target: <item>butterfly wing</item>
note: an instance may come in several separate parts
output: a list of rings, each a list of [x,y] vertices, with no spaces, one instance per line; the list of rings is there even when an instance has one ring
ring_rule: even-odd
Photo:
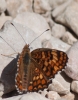
[[[17,72],[15,78],[15,85],[17,90],[19,94],[22,94],[23,92],[27,92],[27,88],[28,82],[27,84],[28,77],[28,73],[27,73],[29,69],[27,68],[29,68],[27,64],[27,66],[23,63],[24,59],[23,60],[22,54],[21,54],[18,59],[17,64]]]
[[[32,59],[30,59],[30,63],[26,66],[25,65],[23,62],[24,59],[23,59],[22,55],[20,55],[17,64],[18,62],[17,67],[17,73],[15,79],[15,84],[17,85],[15,85],[18,92],[20,94],[24,93],[28,91],[31,92],[35,91],[42,90],[45,88],[47,88],[49,83],[51,83],[51,80],[47,80],[47,78],[43,75],[42,71],[37,63]]]
[[[16,82],[15,81],[16,87],[17,89],[20,94],[28,91],[30,92],[34,91],[43,90],[43,89],[48,87],[48,84],[52,83],[51,82],[51,80],[50,79],[54,77],[55,74],[59,71],[64,68],[67,62],[68,58],[66,54],[67,53],[65,53],[61,51],[55,50],[44,48],[39,48],[41,49],[37,49],[31,52],[31,54],[30,63],[27,65],[26,65],[22,62],[26,59],[23,59],[22,53],[20,56],[17,63],[19,63],[16,65],[19,65],[17,69],[17,72],[15,80]],[[25,62],[26,64],[26,61]]]
[[[43,73],[48,79],[53,78],[56,73],[61,70],[64,69],[65,66],[68,60],[67,54],[62,51],[57,50],[53,49],[44,48],[40,48],[40,49],[33,50],[31,53],[32,58],[39,64],[43,72]]]
[[[29,73],[30,77],[29,75],[28,89],[29,92],[33,92],[36,91],[37,92],[39,90],[43,90],[43,89],[48,87],[48,83],[49,85],[52,81],[51,80],[47,80],[47,79],[39,68],[39,65],[32,59],[31,58],[31,62],[30,75]]]

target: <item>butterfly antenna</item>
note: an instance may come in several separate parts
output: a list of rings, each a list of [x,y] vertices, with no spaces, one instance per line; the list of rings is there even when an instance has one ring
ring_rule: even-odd
[[[7,42],[0,36],[0,38],[2,38],[13,50],[17,53],[15,49]]]
[[[44,33],[47,31],[51,30],[49,29],[46,30],[41,34],[32,41],[29,45],[30,45],[39,37]]]
[[[11,23],[15,28],[22,38],[26,45],[26,42],[23,37],[14,25],[15,24]]]

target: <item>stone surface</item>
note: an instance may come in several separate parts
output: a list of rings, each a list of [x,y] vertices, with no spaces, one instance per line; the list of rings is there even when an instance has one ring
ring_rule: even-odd
[[[25,99],[30,100],[50,100],[37,93],[27,93],[27,94],[16,96],[8,98],[2,99],[5,100],[27,100]]]
[[[51,36],[51,39],[47,40],[44,40],[42,43],[42,47],[50,48],[60,50],[66,52],[70,47],[71,46],[65,43],[59,39]]]
[[[77,61],[78,57],[78,42],[77,42],[73,44],[71,48],[67,51],[68,58],[69,58],[65,71],[66,74],[73,79],[78,80],[78,59]]]
[[[34,0],[34,6],[33,4],[34,8],[34,12],[39,13],[41,14],[51,10],[50,3],[49,5],[49,0],[44,1],[46,0]]]
[[[18,14],[14,20],[14,22],[21,24],[28,27],[34,31],[37,35],[38,36],[45,31],[45,30],[50,29],[50,28],[45,19],[45,18],[40,15],[35,13],[26,12],[24,13]],[[39,37],[43,42],[44,39],[48,39],[47,40],[51,38],[51,31],[50,30],[46,32]]]
[[[57,99],[60,100],[68,100],[64,98],[59,98],[61,99]]]
[[[61,14],[58,14],[58,16],[55,17],[56,22],[59,22],[67,26],[66,19],[66,15],[67,17],[66,12],[67,8],[70,6],[73,0],[69,0],[67,1],[68,5],[65,5],[68,7],[65,7],[65,8]],[[61,7],[60,7],[61,9],[63,8]],[[55,14],[57,15],[57,13]],[[64,9],[64,6],[63,7]],[[57,10],[58,12],[58,9]],[[60,10],[59,11],[60,13]],[[69,12],[70,12],[70,11],[69,10]]]
[[[32,8],[33,4],[33,0],[21,0],[21,5],[18,7],[17,12],[19,13],[26,12],[29,11],[27,12],[32,12],[33,10],[33,6]]]
[[[7,10],[12,17],[15,17],[17,14],[18,13],[29,11],[32,12],[32,0],[18,0],[20,1],[16,0],[8,0],[6,1],[7,5]]]
[[[61,23],[65,25],[70,28],[70,29],[74,31],[74,35],[75,33],[78,37],[78,16],[77,18],[78,14],[78,3],[76,1],[72,1],[69,5],[64,11],[64,12],[55,18],[56,21]]]
[[[59,24],[54,24],[52,28],[52,33],[51,33],[54,37],[59,38],[63,37],[63,35],[64,35],[66,31],[65,27]]]
[[[56,92],[52,91],[49,91],[47,94],[48,99],[52,100],[56,100],[60,99],[60,95]]]
[[[69,93],[66,95],[62,96],[62,99],[69,100],[76,100],[74,94],[70,93]]]
[[[6,9],[6,1],[4,0],[0,0],[0,13],[3,13]]]
[[[78,93],[78,81],[72,81],[71,86],[71,90],[74,92]]]
[[[67,6],[68,8],[68,6],[71,2],[73,0],[66,0],[68,1],[59,6],[55,8],[52,12],[52,16],[56,18],[58,16],[63,13],[66,8]]]
[[[3,13],[0,17],[0,30],[1,28],[6,21],[8,20],[12,20],[12,17],[8,16],[5,16]]]
[[[67,76],[66,75],[64,75],[64,73],[63,73],[63,76],[61,76],[61,74],[58,74],[55,76],[55,79],[52,80],[52,84],[51,85],[49,85],[49,89],[50,91],[56,91],[57,93],[59,93],[59,94],[68,94],[70,92],[70,83],[71,81],[68,82],[68,80],[70,80],[70,79],[67,79]],[[64,77],[63,76],[64,76]],[[65,80],[66,79],[66,80]]]
[[[18,52],[21,53],[24,46],[27,42],[27,44],[31,44],[29,43],[32,42],[36,36],[36,34],[31,30],[27,27],[24,27],[21,25],[14,23],[15,27],[11,24],[10,24],[9,20],[8,22],[6,22],[3,28],[0,32],[0,36],[4,37],[2,38],[4,39],[0,38],[0,49],[1,47],[0,51],[0,55],[1,55],[0,58],[0,66],[1,64],[0,71],[1,81],[5,84],[4,89],[4,93],[7,93],[15,89],[15,85],[14,87],[15,81],[15,76],[16,68],[17,60],[17,56]],[[39,38],[33,42],[30,46],[31,47],[32,47],[31,51],[34,49],[41,47],[41,43]],[[8,57],[2,56],[1,54],[8,55],[13,54],[10,58]],[[25,39],[26,43],[24,42],[21,36],[19,35],[21,34],[23,37]],[[20,34],[19,34],[15,28],[16,27],[20,33]],[[11,58],[11,57],[15,57],[16,58]],[[7,42],[7,43],[5,42],[6,40]],[[17,54],[14,54],[15,53]]]
[[[53,9],[59,6],[60,5],[61,5],[66,2],[68,1],[66,0],[49,0],[50,5]]]
[[[67,31],[68,32],[64,32],[66,33],[61,37],[62,40],[70,45],[73,45],[76,41],[77,43],[77,40],[71,33]]]
[[[45,97],[46,97],[46,96],[48,92],[45,88],[43,91],[40,90],[41,95]]]
[[[77,41],[77,40],[70,32],[66,31],[66,28],[60,24],[58,24],[54,23],[52,27],[52,33],[51,31],[52,36],[57,37],[55,38],[59,38],[70,45],[71,45]]]
[[[8,0],[6,1],[7,5],[7,11],[9,12],[10,16],[15,17],[16,16],[18,7],[21,5],[21,0],[17,1],[19,0]]]
[[[4,92],[3,93],[4,89],[4,86],[2,82],[0,80],[0,98],[2,96]]]
[[[73,1],[70,6],[66,9],[65,14],[65,19],[67,24],[69,28],[73,30],[78,37],[78,3]],[[73,23],[73,24],[72,25],[72,23]]]
[[[54,22],[51,15],[51,11],[47,11],[45,14],[41,14],[46,20],[49,25],[51,30],[52,30],[52,28],[54,24]]]
[[[63,13],[56,17],[55,20],[57,22],[63,24],[67,26],[65,18],[65,12],[63,12]]]

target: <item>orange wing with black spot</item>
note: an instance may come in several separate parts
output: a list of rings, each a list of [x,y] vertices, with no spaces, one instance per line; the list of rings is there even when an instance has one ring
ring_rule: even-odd
[[[63,67],[65,67],[68,60],[67,54],[65,52],[53,49],[44,48],[40,48],[40,49],[33,50],[31,53],[31,56],[34,60],[35,58],[35,60],[40,66],[43,72],[43,73],[48,79],[53,78],[56,73],[61,70],[65,68]]]

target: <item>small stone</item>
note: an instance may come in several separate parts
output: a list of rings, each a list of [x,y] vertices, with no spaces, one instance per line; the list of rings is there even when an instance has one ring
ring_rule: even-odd
[[[68,94],[70,90],[61,84],[61,82],[56,81],[58,80],[53,79],[52,82],[51,86],[50,84],[49,87],[50,92],[51,91],[55,91],[60,94]],[[61,79],[61,81],[62,81],[62,80]]]
[[[71,90],[76,93],[78,93],[78,81],[72,81],[71,86]]]
[[[39,13],[41,14],[51,10],[50,3],[49,5],[49,0],[44,1],[46,0],[34,0],[34,6],[33,4],[34,8],[34,12]]]
[[[62,35],[64,35],[66,31],[65,27],[59,24],[54,24],[52,28],[52,34],[51,32],[52,36],[53,36],[57,38],[60,38],[64,36]]]
[[[73,0],[67,0],[66,2],[59,6],[55,8],[52,12],[52,16],[56,18],[60,15],[61,15],[71,2]]]
[[[78,80],[78,42],[76,42],[76,44],[75,42],[67,52],[68,58],[69,58],[68,61],[67,65],[65,69],[65,73],[70,77],[73,79]]]
[[[66,95],[60,97],[66,100],[75,100],[75,95],[71,93],[66,94],[68,95]]]
[[[61,38],[62,40],[70,45],[73,45],[76,41],[77,43],[77,39],[69,32],[65,32],[65,33]]]
[[[60,99],[60,96],[57,92],[53,91],[49,91],[47,94],[47,98],[51,100],[56,100]]]

